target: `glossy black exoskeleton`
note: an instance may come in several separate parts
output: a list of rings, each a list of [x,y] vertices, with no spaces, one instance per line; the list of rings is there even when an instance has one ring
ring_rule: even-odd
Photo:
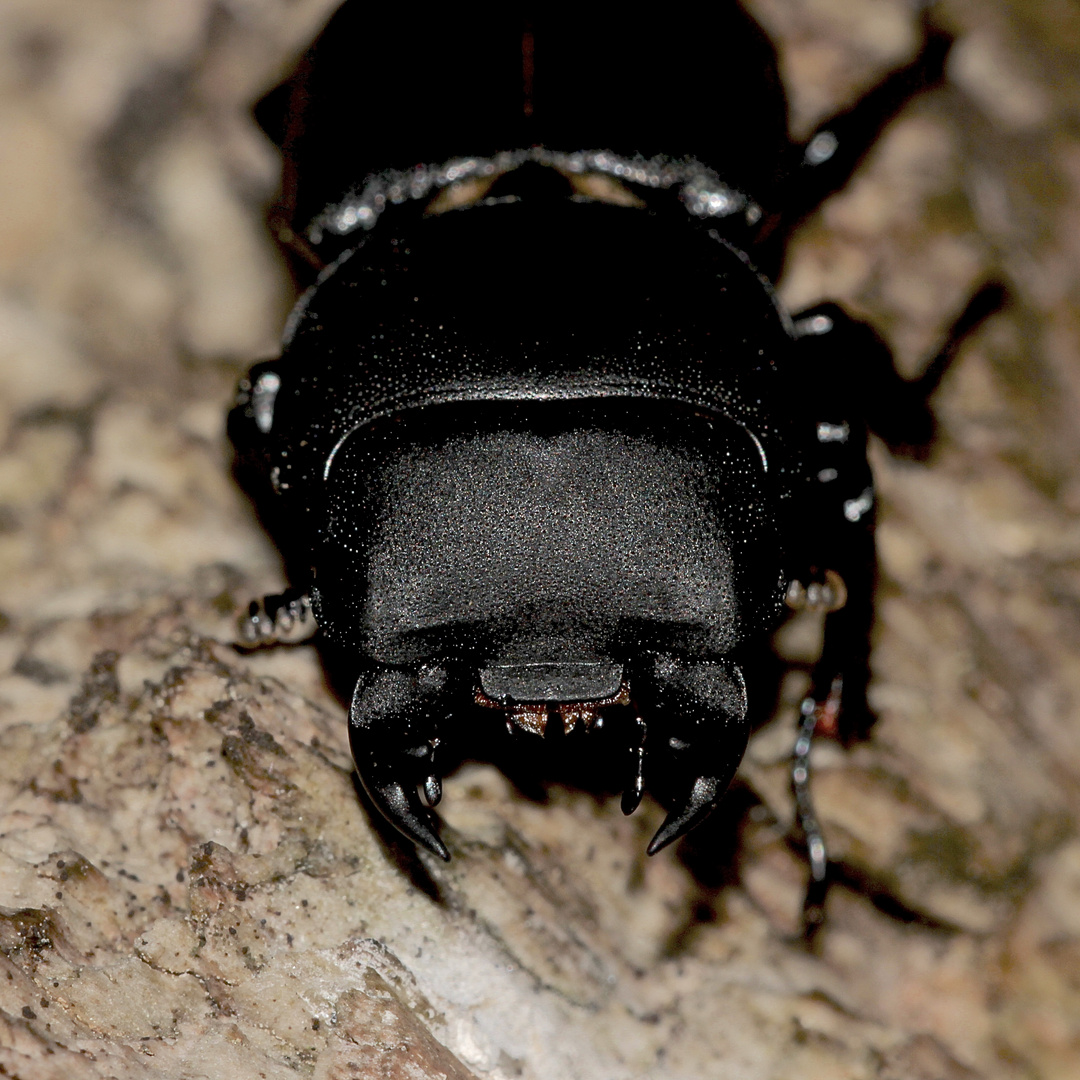
[[[793,776],[815,880],[823,880],[826,860],[805,787],[810,734],[843,711],[849,736],[863,727],[873,575],[873,486],[865,455],[868,427],[893,444],[924,444],[932,432],[926,400],[965,328],[993,304],[982,294],[919,382],[904,382],[875,332],[828,304],[789,318],[770,288],[791,228],[846,179],[883,125],[913,92],[940,79],[949,39],[929,29],[920,55],[802,145],[790,143],[773,47],[740,8],[722,5],[685,21],[608,23],[585,16],[391,12],[352,2],[340,10],[293,77],[261,105],[260,120],[286,151],[286,190],[275,228],[313,282],[290,318],[280,359],[257,365],[242,383],[230,429],[246,479],[287,558],[298,590],[253,606],[245,624],[248,641],[269,640],[314,616],[327,639],[356,658],[349,730],[356,766],[373,803],[405,835],[446,859],[429,807],[439,801],[441,748],[481,705],[502,710],[514,730],[621,728],[626,764],[625,811],[633,811],[653,777],[663,777],[672,807],[648,850],[659,851],[714,809],[742,758],[754,709],[742,675],[743,659],[764,644],[786,604],[829,610],[825,649],[804,707]]]

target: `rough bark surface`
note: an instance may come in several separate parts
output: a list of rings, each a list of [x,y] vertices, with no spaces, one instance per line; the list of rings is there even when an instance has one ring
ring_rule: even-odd
[[[1080,424],[1080,9],[1064,0],[943,0],[936,16],[958,35],[946,86],[918,99],[891,125],[851,185],[806,225],[793,248],[781,289],[792,309],[832,297],[876,323],[913,374],[982,280],[1005,280],[1011,302],[969,341],[934,401],[941,434],[929,461],[901,461],[873,448],[881,495],[881,577],[871,695],[879,720],[869,741],[849,751],[822,746],[815,762],[819,810],[842,876],[814,953],[796,935],[805,870],[788,840],[792,811],[786,773],[800,678],[787,681],[779,714],[757,734],[721,821],[680,850],[646,861],[642,849],[659,810],[624,820],[614,802],[555,787],[544,805],[525,798],[491,768],[473,766],[448,779],[444,809],[453,863],[434,865],[373,825],[351,781],[342,711],[309,647],[243,655],[230,647],[236,606],[281,584],[278,560],[229,476],[223,413],[237,374],[250,360],[271,353],[289,296],[283,270],[261,223],[279,166],[246,113],[326,17],[327,0],[8,0],[0,9],[0,1073],[37,1078],[674,1078],[1070,1079],[1080,1074]],[[918,16],[907,0],[756,0],[751,6],[781,47],[795,130],[803,134],[918,47]],[[815,632],[807,625],[781,643],[796,655]]]

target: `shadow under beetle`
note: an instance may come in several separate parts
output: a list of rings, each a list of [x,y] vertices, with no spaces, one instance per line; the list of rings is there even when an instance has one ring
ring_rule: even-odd
[[[483,17],[348,3],[339,10],[292,77],[258,107],[258,119],[286,153],[284,196],[272,223],[309,287],[288,321],[281,358],[253,367],[229,419],[241,474],[284,553],[297,589],[254,605],[240,627],[247,643],[268,643],[314,625],[360,669],[348,721],[355,764],[372,802],[407,838],[448,859],[430,810],[440,799],[440,758],[478,706],[502,710],[509,728],[542,736],[550,727],[616,730],[625,762],[625,813],[661,778],[671,810],[647,849],[651,855],[684,834],[716,806],[743,756],[754,709],[741,671],[789,606],[828,610],[824,649],[802,710],[792,776],[813,879],[808,911],[821,901],[827,859],[807,789],[810,737],[823,728],[848,738],[864,733],[873,583],[873,485],[865,454],[869,429],[896,447],[925,446],[933,432],[927,401],[962,336],[999,302],[992,287],[978,293],[921,380],[901,380],[880,337],[830,304],[788,317],[771,288],[790,231],[847,178],[880,130],[914,92],[941,79],[949,38],[928,28],[920,54],[802,144],[791,143],[773,47],[744,11],[728,4],[668,23],[485,10]]]

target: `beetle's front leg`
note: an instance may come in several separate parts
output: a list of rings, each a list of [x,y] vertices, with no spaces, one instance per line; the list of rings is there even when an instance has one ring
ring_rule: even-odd
[[[435,830],[434,815],[421,805],[416,786],[422,783],[429,803],[434,806],[442,792],[434,766],[434,754],[439,742],[438,725],[449,716],[451,678],[447,669],[435,663],[413,668],[394,668],[379,666],[365,670],[357,682],[350,709],[350,744],[356,768],[364,787],[377,809],[404,835],[446,861],[451,856]]]
[[[647,848],[651,856],[692,829],[716,807],[732,779],[745,750],[748,738],[746,687],[740,668],[728,661],[684,661],[668,655],[652,655],[642,662],[634,674],[633,696],[651,736],[650,766],[659,765],[670,785],[673,806]],[[637,804],[633,797],[627,801],[632,806]],[[635,776],[635,789],[641,783]]]

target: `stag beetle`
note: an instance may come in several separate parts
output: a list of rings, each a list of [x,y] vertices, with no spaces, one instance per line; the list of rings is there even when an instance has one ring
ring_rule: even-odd
[[[625,766],[624,812],[632,812],[655,777],[665,777],[671,809],[647,850],[656,853],[713,811],[739,764],[753,717],[742,659],[765,644],[786,606],[827,609],[825,648],[802,711],[792,775],[814,881],[823,881],[827,861],[806,788],[811,734],[841,717],[849,738],[863,727],[873,580],[874,488],[866,456],[868,429],[895,445],[925,445],[932,432],[927,400],[962,335],[994,306],[986,290],[974,300],[921,380],[903,381],[875,332],[827,303],[789,318],[771,287],[790,231],[847,178],[886,122],[915,91],[940,81],[950,39],[928,26],[919,55],[801,145],[790,142],[773,46],[740,7],[718,4],[686,21],[608,23],[580,13],[414,13],[404,5],[344,5],[291,77],[262,103],[256,115],[286,154],[284,198],[273,219],[279,239],[311,283],[287,323],[281,357],[255,366],[241,384],[229,425],[241,470],[289,564],[297,588],[253,604],[241,627],[253,645],[317,627],[360,668],[348,718],[355,765],[373,804],[407,837],[446,860],[431,809],[441,798],[439,756],[477,706],[500,710],[516,732],[619,727]]]

